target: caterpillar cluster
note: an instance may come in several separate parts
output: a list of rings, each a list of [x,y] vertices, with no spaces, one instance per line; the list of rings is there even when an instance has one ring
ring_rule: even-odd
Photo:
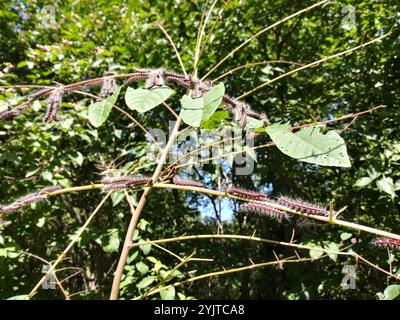
[[[108,177],[101,179],[101,183],[105,185],[103,189],[106,191],[114,190],[118,190],[127,188],[131,186],[145,185],[150,183],[151,181],[152,180],[148,177],[128,176],[125,176],[121,177]]]
[[[115,79],[111,77],[106,77],[114,75],[114,73],[109,72],[105,74],[106,76],[103,80],[102,86],[101,89],[99,96],[102,98],[105,98],[113,94],[117,89],[118,88],[117,83]]]
[[[254,200],[263,201],[268,199],[268,198],[264,193],[253,191],[251,191],[235,187],[230,187],[225,191],[230,195],[235,196],[241,198],[250,200]]]
[[[202,188],[203,186],[204,185],[200,182],[193,181],[179,178],[180,177],[174,177],[173,179],[173,183],[176,185],[186,186],[197,187]]]
[[[314,204],[309,203],[304,201],[294,199],[284,196],[280,196],[277,200],[277,202],[281,205],[289,208],[295,211],[297,211],[315,215],[326,216],[324,217],[329,216],[329,211]]]
[[[162,68],[156,69],[138,69],[133,72],[125,82],[124,85],[143,80],[146,80],[145,88],[150,89],[157,86],[162,86],[167,82],[193,90],[192,95],[193,98],[199,98],[206,92],[212,89],[212,82],[209,80],[202,81],[194,78],[190,75],[183,75],[168,71]],[[253,111],[249,105],[226,95],[223,95],[223,103],[234,116],[235,120],[239,122],[241,129],[245,127],[249,116],[250,117],[260,120],[267,126],[269,121],[267,116]],[[80,89],[84,89],[96,86],[102,86],[100,96],[104,98],[115,92],[117,85],[112,73],[107,73],[104,77],[89,80],[79,83],[67,85],[63,88],[63,93],[66,94]],[[39,99],[45,96],[49,96],[48,111],[45,117],[45,122],[57,120],[57,115],[61,102],[62,95],[58,88],[55,92],[53,88],[45,88],[34,93],[28,96],[29,102],[35,99]],[[0,115],[0,120],[6,120],[20,113],[5,112]],[[19,105],[12,110],[20,110],[22,105]]]
[[[59,186],[51,186],[42,189],[34,193],[26,195],[18,199],[12,203],[7,205],[0,205],[0,213],[7,213],[15,211],[29,204],[36,202],[45,200],[47,197],[47,193],[53,192],[53,191],[61,189],[61,187]]]
[[[0,120],[7,120],[12,118],[18,115],[20,115],[19,114],[18,110],[12,109],[7,109],[0,112]]]
[[[48,101],[48,107],[47,112],[44,119],[45,122],[49,122],[58,120],[58,113],[60,109],[63,95],[64,91],[64,86],[60,86],[62,87],[56,90],[49,96]]]
[[[372,244],[376,246],[376,247],[385,248],[395,249],[400,250],[400,240],[393,239],[389,238],[376,238],[376,239],[372,241]]]
[[[240,212],[244,212],[246,213],[248,212],[255,213],[267,216],[278,221],[278,222],[282,222],[282,220],[287,220],[289,222],[290,218],[289,214],[282,210],[273,207],[267,204],[263,203],[259,203],[249,202],[250,203],[245,203],[240,205],[239,210]]]

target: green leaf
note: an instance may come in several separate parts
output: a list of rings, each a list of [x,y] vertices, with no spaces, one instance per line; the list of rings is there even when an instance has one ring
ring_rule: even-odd
[[[162,300],[174,300],[175,298],[175,288],[173,287],[169,287],[160,291],[160,296]]]
[[[9,300],[28,300],[29,296],[28,294],[22,294],[24,295],[19,295],[8,298],[6,299]]]
[[[145,258],[154,264],[160,263],[159,262],[159,260],[152,256],[148,256],[150,257],[147,257]]]
[[[329,242],[328,244],[324,245],[324,248],[330,250],[335,251],[339,251],[339,246],[338,244],[333,242]],[[338,254],[334,253],[328,253],[329,258],[336,262],[338,257]]]
[[[111,110],[117,99],[121,89],[121,85],[114,93],[114,94],[103,100],[99,102],[94,103],[89,106],[89,111],[88,113],[89,121],[92,125],[96,127],[100,127],[107,119],[111,111]]]
[[[389,285],[389,286],[385,288],[384,293],[384,300],[392,300],[399,296],[400,292],[400,285]]]
[[[362,177],[357,180],[353,186],[355,187],[359,187],[361,188],[366,186],[371,183],[374,179],[375,178],[367,177]]]
[[[112,204],[113,207],[117,206],[124,198],[125,196],[123,191],[117,191],[119,190],[115,191],[111,194]]]
[[[173,90],[166,86],[159,87],[155,87],[151,89],[144,89],[142,88],[134,89],[130,87],[127,90],[125,96],[125,101],[127,105],[131,110],[135,110],[141,113],[146,112],[154,108],[159,105],[166,100],[173,94],[175,93]]]
[[[52,181],[53,177],[53,174],[49,171],[45,170],[47,171],[43,171],[41,174],[41,176],[44,180],[51,181]]]
[[[389,177],[389,178],[384,177],[382,178],[376,182],[376,184],[379,190],[391,195],[392,199],[396,197],[395,190],[395,186],[393,182],[393,179]]]
[[[182,119],[185,123],[194,127],[199,127],[202,122],[208,120],[214,113],[220,105],[222,101],[223,96],[225,92],[224,83],[220,83],[215,86],[208,92],[204,93],[202,97],[195,99],[191,98],[190,96],[184,95],[181,100],[182,110],[181,109]]]
[[[247,117],[246,121],[246,125],[245,129],[247,130],[252,129],[256,129],[264,127],[264,122],[261,120],[250,117]]]
[[[280,151],[289,156],[298,160],[325,166],[351,167],[351,166],[344,140],[334,131],[330,131],[325,134],[321,133],[319,128],[315,127],[307,127],[295,133],[290,132],[288,124],[280,124],[276,125],[267,126],[266,131],[277,146]]]
[[[106,252],[114,252],[118,251],[120,244],[120,239],[118,231],[118,229],[110,229],[106,231],[109,237],[107,245],[103,246],[103,250]]]
[[[142,251],[144,255],[148,255],[150,252],[151,248],[151,244],[147,243],[147,244],[140,245],[139,247],[141,251]],[[145,241],[141,239],[140,241],[139,239],[139,243],[145,242]]]
[[[309,250],[309,254],[312,259],[316,259],[322,256],[325,253],[321,250],[317,250],[319,249],[322,249],[322,247],[317,245],[309,245],[316,249],[311,249]]]
[[[225,111],[217,111],[207,120],[206,120],[201,123],[201,127],[207,130],[210,130],[217,129],[221,124],[224,119],[228,119],[229,117],[229,113]]]
[[[395,184],[394,186],[394,190],[397,191],[399,191],[400,189],[400,179],[398,179]]]
[[[146,277],[140,281],[137,285],[138,289],[142,289],[147,287],[152,284],[155,280],[156,277],[154,276],[149,276],[147,277]]]
[[[142,274],[146,274],[149,270],[149,268],[146,264],[141,261],[137,263],[136,262],[136,266],[135,264],[137,270]]]
[[[349,239],[352,235],[351,233],[344,232],[340,234],[340,236],[341,240],[342,240],[344,241]]]
[[[75,157],[71,155],[69,155],[69,157],[73,162],[79,166],[83,166],[82,165],[84,159],[82,154],[78,151],[77,150],[77,155]]]
[[[31,171],[30,171],[25,174],[25,178],[28,178],[36,174],[41,168],[40,167],[35,169]]]
[[[45,221],[45,217],[40,217],[42,218],[39,218],[36,224],[37,227],[42,228],[44,225]]]

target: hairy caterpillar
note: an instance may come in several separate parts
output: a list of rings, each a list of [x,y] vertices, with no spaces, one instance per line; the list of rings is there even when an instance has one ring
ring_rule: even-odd
[[[33,93],[29,95],[28,94],[28,99],[33,100],[39,98],[40,98],[45,95],[49,94],[53,89],[54,88],[44,88],[46,89],[42,89]]]
[[[165,84],[164,77],[164,69],[160,68],[160,69],[151,70],[148,75],[148,79],[146,80],[145,87],[147,89],[153,88],[155,86],[162,86]]]
[[[376,238],[376,239],[372,241],[372,244],[378,247],[384,248],[399,249],[400,249],[400,240],[393,239],[389,238]]]
[[[95,79],[80,86],[73,89],[76,90],[74,89],[84,88],[97,87],[102,85],[103,83],[103,78],[98,78],[100,79]]]
[[[184,76],[184,75],[174,73],[165,71],[165,77],[166,81],[168,81],[182,86],[188,88],[193,88],[194,84],[194,81],[191,75]]]
[[[56,91],[51,94],[48,99],[48,109],[44,119],[45,122],[49,122],[51,121],[58,120],[58,110],[59,112],[61,106],[62,98],[64,92],[64,88],[62,85],[61,88],[56,90]]]
[[[144,75],[140,73],[136,74],[130,77],[124,82],[124,86],[129,85],[130,83],[142,80],[147,79],[147,75]]]
[[[186,186],[199,187],[199,188],[203,187],[203,184],[200,182],[193,181],[189,180],[185,180],[178,177],[174,177],[173,179],[173,183],[176,185]]]
[[[298,200],[293,199],[285,196],[280,196],[277,200],[278,203],[293,210],[310,214],[318,215],[323,216],[329,216],[329,211],[314,204],[309,203],[304,201]]]
[[[125,177],[108,177],[101,180],[101,183],[105,185],[104,190],[113,190],[124,189],[130,186],[137,185],[144,185],[150,183],[151,179],[147,177],[141,177],[127,176]]]
[[[212,83],[210,80],[200,81],[198,81],[198,80],[194,82],[194,87],[193,91],[192,98],[197,99],[195,98],[200,98],[206,92],[212,89]]]
[[[244,189],[234,187],[230,187],[225,191],[230,195],[231,195],[246,199],[253,200],[257,200],[262,201],[267,199],[267,197],[264,193],[246,190]]]
[[[32,193],[34,194],[29,194],[18,199],[14,202],[14,203],[18,205],[19,204],[22,206],[38,201],[41,201],[46,199],[46,197],[44,194]]]
[[[118,88],[116,80],[113,78],[111,78],[107,77],[103,79],[103,81],[100,94],[99,96],[102,98],[105,98],[113,94],[117,89]],[[115,74],[111,72],[107,72],[109,73],[106,73],[106,76],[114,75]]]
[[[7,109],[0,112],[0,120],[5,120],[10,119],[20,114],[19,113],[17,110],[13,109]]]
[[[289,220],[290,219],[289,214],[282,210],[277,209],[267,204],[261,203],[254,203],[251,202],[240,205],[239,211],[242,212],[250,212],[257,213],[263,215],[269,216],[271,218],[275,219],[280,222],[284,219]]]

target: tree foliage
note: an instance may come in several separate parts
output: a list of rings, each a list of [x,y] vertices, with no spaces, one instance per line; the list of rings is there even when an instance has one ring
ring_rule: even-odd
[[[343,138],[351,164],[341,156],[337,166],[324,166],[324,161],[308,163],[295,160],[279,151],[279,142],[271,137],[278,147],[257,150],[255,172],[250,176],[234,176],[233,169],[223,162],[180,169],[181,174],[204,182],[209,188],[218,189],[226,173],[233,183],[249,189],[268,190],[272,196],[286,194],[315,203],[334,203],[335,208],[347,207],[343,214],[347,220],[400,234],[400,157],[399,126],[400,82],[398,0],[381,1],[336,1],[301,14],[259,36],[231,56],[208,77],[222,83],[197,102],[196,114],[187,112],[194,103],[183,88],[166,88],[144,89],[137,85],[98,103],[90,96],[72,94],[63,99],[60,122],[43,123],[47,101],[38,99],[21,116],[0,123],[0,203],[10,203],[21,196],[52,184],[67,187],[96,183],[104,172],[122,173],[132,167],[133,172],[151,176],[156,164],[147,158],[148,141],[142,131],[121,113],[111,109],[114,102],[138,120],[146,128],[168,128],[171,115],[165,108],[155,107],[167,98],[175,113],[182,107],[185,124],[213,128],[231,117],[219,107],[222,93],[237,97],[261,84],[300,66],[357,46],[392,30],[391,34],[383,40],[349,54],[280,79],[244,98],[256,112],[265,112],[272,124],[289,122],[294,126],[332,119],[380,105],[386,106],[373,113],[326,125],[327,134],[315,133],[321,138],[330,134]],[[0,4],[0,85],[33,84],[41,86],[72,83],[103,76],[106,72],[129,73],[138,68],[164,68],[181,73],[181,67],[174,49],[157,24],[162,24],[173,40],[187,70],[191,70],[195,57],[196,38],[202,21],[207,18],[202,53],[197,67],[200,78],[239,45],[264,28],[310,5],[312,1],[240,1],[218,2],[207,19],[211,1],[63,1],[58,2],[9,0]],[[176,237],[185,234],[214,234],[217,230],[226,234],[255,235],[261,238],[289,242],[295,229],[295,241],[317,249],[307,253],[314,259],[321,253],[317,248],[336,249],[347,245],[366,258],[399,276],[399,256],[371,245],[372,235],[331,225],[301,226],[300,221],[278,224],[261,216],[245,215],[238,212],[238,201],[171,189],[156,189],[149,197],[132,242]],[[357,290],[345,290],[340,286],[343,266],[356,263],[349,257],[330,254],[328,259],[256,269],[220,276],[165,290],[148,298],[162,299],[219,298],[244,299],[357,299],[398,297],[398,282],[366,264],[357,263]],[[43,263],[37,256],[51,261],[57,258],[100,201],[99,191],[63,194],[48,201],[29,206],[11,215],[0,225],[0,298],[7,298],[28,293],[43,275]],[[293,254],[293,248],[250,241],[198,239],[161,244],[179,256],[189,256],[195,249],[196,257],[209,258],[213,261],[193,261],[182,269],[173,270],[180,260],[158,246],[143,244],[130,251],[120,289],[121,298],[137,297],[155,284],[186,279],[194,269],[198,275],[288,256]],[[116,191],[61,263],[60,280],[79,272],[64,284],[66,289],[75,299],[108,298],[114,271],[131,213],[124,191]],[[13,88],[0,91],[0,110],[17,105],[33,88]],[[35,298],[59,299],[64,297],[60,290],[39,290]],[[346,24],[350,18],[342,9],[347,6],[355,7],[355,25]],[[272,142],[267,134],[257,136],[256,144]],[[136,193],[130,193],[130,201],[137,205]],[[221,219],[229,211],[230,219]],[[95,87],[87,92],[98,94]]]

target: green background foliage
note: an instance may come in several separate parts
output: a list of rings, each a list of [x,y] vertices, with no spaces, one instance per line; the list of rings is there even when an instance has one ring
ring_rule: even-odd
[[[350,121],[330,124],[327,129],[340,130],[353,166],[349,168],[325,167],[296,161],[284,155],[276,147],[257,150],[257,164],[252,176],[232,176],[232,167],[227,173],[234,183],[250,189],[271,190],[272,195],[286,194],[309,201],[324,203],[334,200],[336,209],[348,205],[343,217],[349,220],[400,234],[400,172],[399,111],[400,95],[399,26],[387,39],[340,59],[335,59],[275,82],[244,99],[257,111],[266,112],[271,121],[299,125],[361,111],[383,103],[387,107],[369,115],[360,117],[348,127]],[[176,44],[186,68],[192,70],[197,32],[205,1],[7,1],[0,3],[0,85],[72,83],[100,76],[107,71],[126,73],[134,69],[163,67],[181,72],[175,52],[155,22],[162,22]],[[150,175],[156,166],[144,154],[148,143],[142,131],[119,112],[112,110],[106,122],[99,128],[90,125],[88,111],[93,99],[79,95],[70,95],[63,100],[60,122],[42,123],[46,102],[35,102],[32,107],[14,120],[0,123],[0,199],[3,204],[48,185],[57,184],[67,187],[98,181],[101,173],[110,170],[122,172],[134,164],[135,172]],[[255,235],[269,239],[289,241],[294,226],[297,241],[330,248],[353,243],[354,250],[386,269],[399,265],[398,257],[370,245],[371,235],[354,232],[348,238],[343,228],[321,225],[300,228],[297,224],[279,224],[262,217],[247,216],[237,213],[238,203],[175,190],[154,190],[149,198],[133,240],[170,238],[184,234],[212,234],[222,226],[225,234]],[[299,16],[267,32],[233,55],[211,75],[210,80],[235,67],[249,63],[271,60],[292,61],[305,64],[350,48],[386,33],[400,17],[398,1],[350,1],[336,1]],[[355,261],[332,255],[327,259],[275,268],[262,268],[200,281],[155,295],[150,298],[303,299],[361,299],[394,296],[396,282],[364,264],[357,264],[357,290],[345,290],[340,287],[342,267]],[[50,260],[56,259],[101,199],[98,190],[63,195],[11,214],[0,227],[0,299],[28,293],[42,276],[43,262],[25,252]],[[73,299],[108,298],[113,274],[130,217],[130,209],[122,192],[115,192],[61,265],[60,280],[80,271],[64,283]],[[212,32],[198,65],[200,77],[237,46],[263,28],[313,3],[309,1],[286,1],[232,0],[222,14],[223,3],[218,3],[206,30]],[[172,274],[173,280],[187,278],[194,269],[196,275],[250,264],[250,259],[256,263],[294,254],[293,249],[237,240],[197,240],[164,245],[180,257],[196,251],[196,257],[208,258],[214,261],[195,261]],[[130,253],[121,286],[121,298],[133,298],[157,283],[161,283],[179,260],[155,246],[143,245]],[[226,94],[236,97],[262,83],[297,67],[289,63],[269,63],[242,69],[223,78]],[[135,117],[147,128],[168,128],[169,113],[159,107],[142,114],[127,108],[121,93],[116,103]],[[218,188],[225,165],[206,164],[191,171],[182,170],[180,174],[204,181],[208,187]],[[0,110],[15,104],[30,91],[26,89],[0,91]],[[355,28],[342,28],[343,8],[352,4],[356,10]],[[63,299],[60,290],[39,290],[36,299]],[[178,92],[168,101],[177,112],[184,90],[175,87]],[[212,119],[228,119],[222,111],[218,111],[205,125],[213,127]],[[234,213],[231,219],[221,221],[222,210]],[[256,139],[256,145],[268,142],[268,135]],[[54,9],[54,15],[48,22],[47,5]],[[212,31],[220,13],[220,21]]]

